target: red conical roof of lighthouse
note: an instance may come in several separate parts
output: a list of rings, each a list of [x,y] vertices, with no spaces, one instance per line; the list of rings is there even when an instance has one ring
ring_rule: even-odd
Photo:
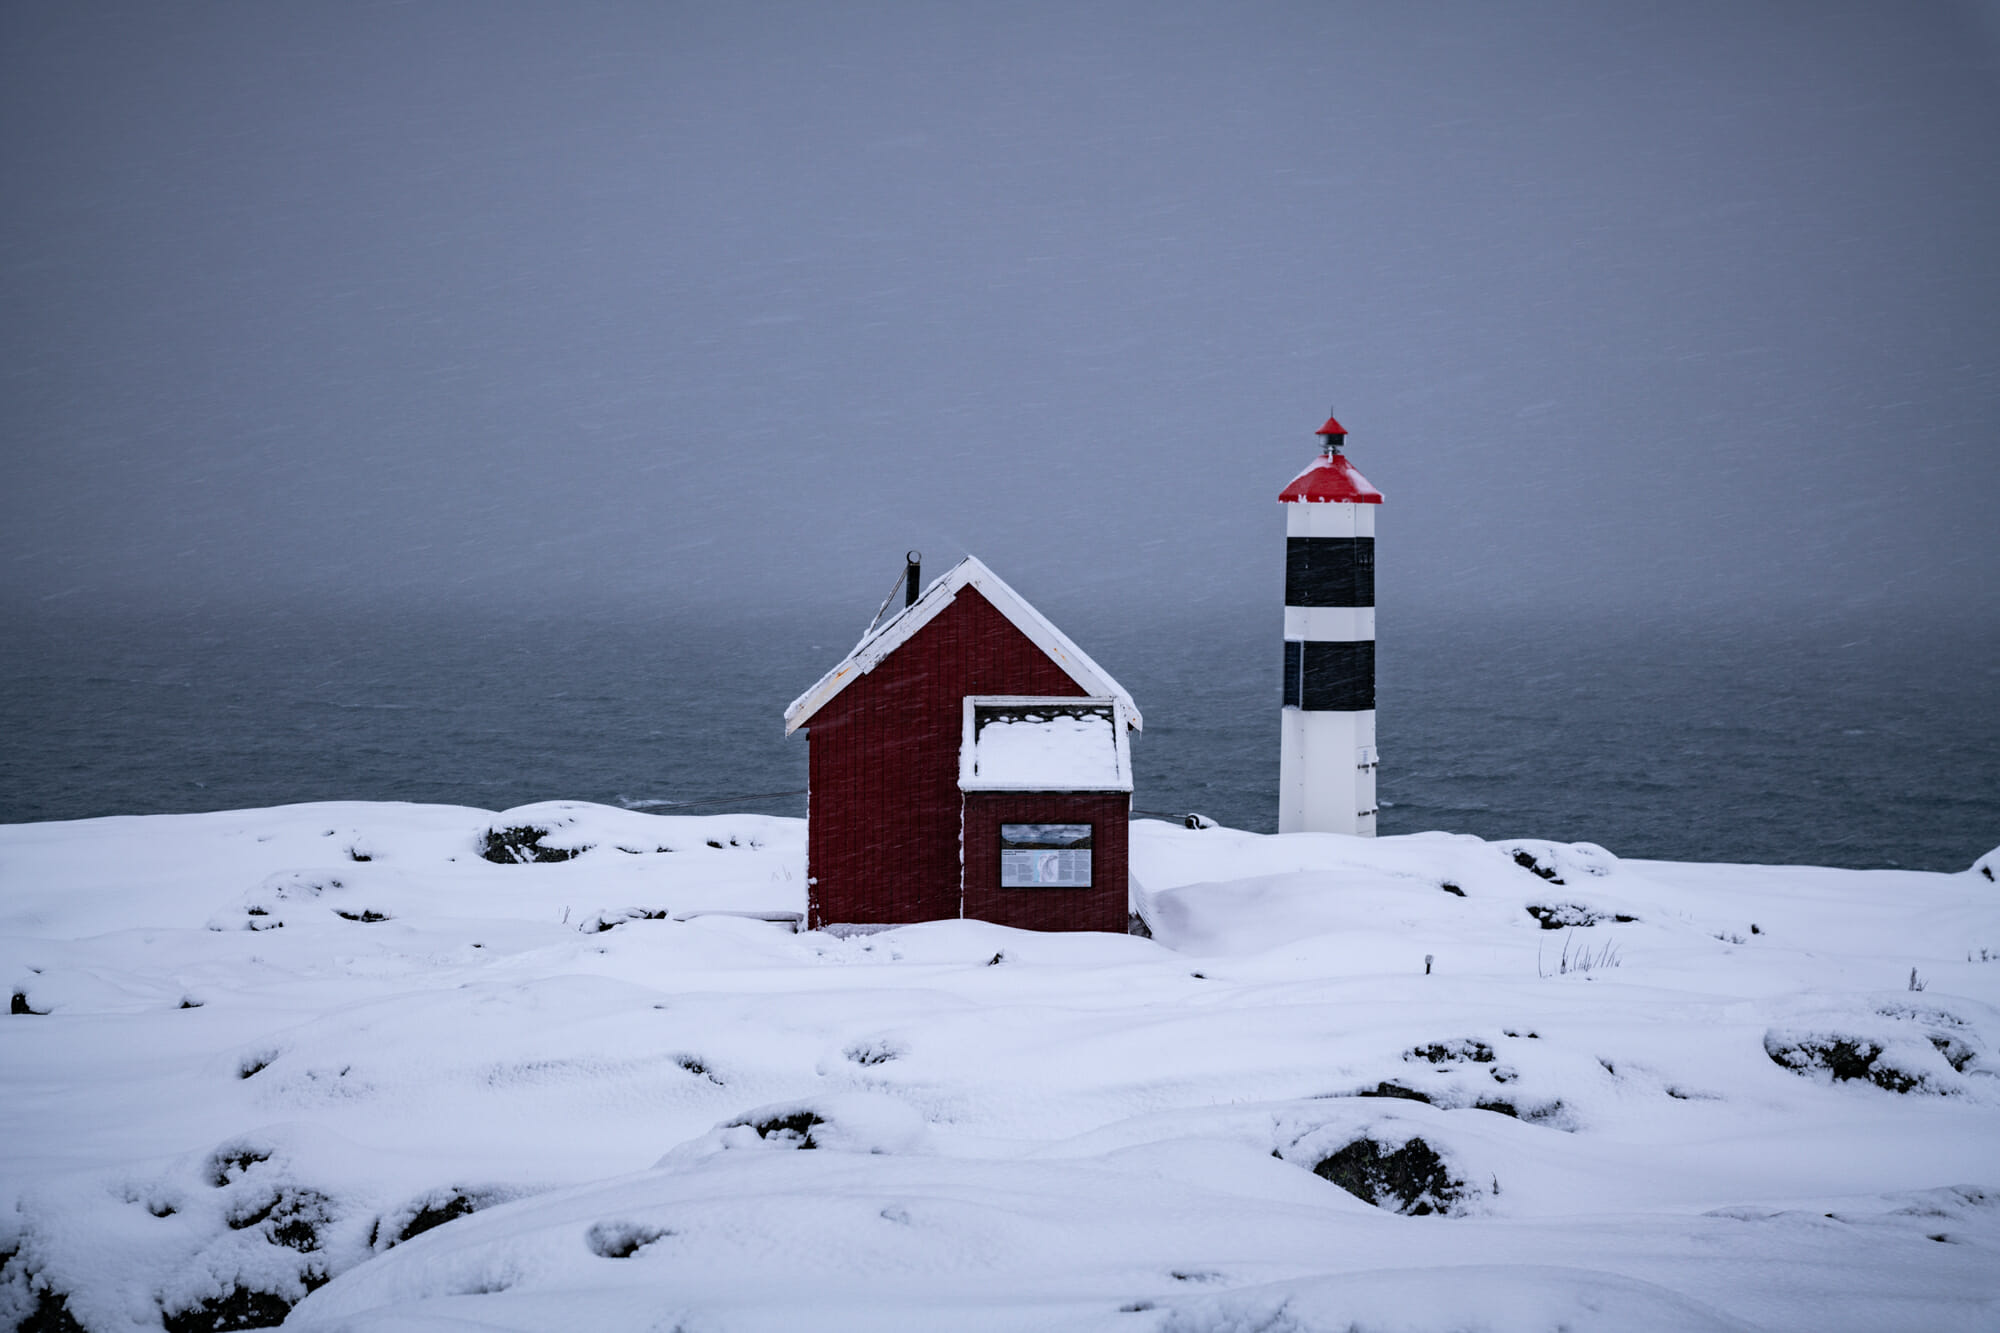
[[[1328,451],[1291,481],[1278,498],[1282,502],[1313,502],[1382,503],[1384,497],[1337,451],[1347,432],[1331,415],[1317,433],[1327,439]]]

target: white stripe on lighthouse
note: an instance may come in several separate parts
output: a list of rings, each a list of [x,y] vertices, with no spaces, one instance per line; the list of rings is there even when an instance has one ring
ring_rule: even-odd
[[[1312,502],[1303,502],[1287,505],[1287,535],[1293,537],[1373,537],[1375,533],[1375,511],[1378,506],[1371,504]]]
[[[1285,611],[1284,638],[1288,640],[1342,641],[1373,640],[1375,636],[1375,611],[1373,607],[1306,607],[1286,606]]]

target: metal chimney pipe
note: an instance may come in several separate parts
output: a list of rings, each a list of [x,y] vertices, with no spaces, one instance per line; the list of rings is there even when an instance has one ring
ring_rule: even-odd
[[[912,605],[918,600],[921,580],[921,553],[916,550],[911,550],[906,553],[905,588],[905,607]]]

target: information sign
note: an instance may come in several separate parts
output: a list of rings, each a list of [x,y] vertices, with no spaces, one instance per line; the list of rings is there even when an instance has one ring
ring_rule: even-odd
[[[1001,824],[1001,887],[1091,887],[1092,828],[1090,824]]]

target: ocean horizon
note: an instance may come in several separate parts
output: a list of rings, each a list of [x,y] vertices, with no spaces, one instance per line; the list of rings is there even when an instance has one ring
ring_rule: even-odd
[[[444,802],[495,809],[567,798],[662,812],[806,814],[806,738],[783,735],[783,708],[847,652],[866,621],[866,608],[725,608],[643,613],[610,607],[108,609],[63,605],[17,610],[0,656],[0,823],[260,807],[319,800]],[[2000,629],[1941,616],[1891,625],[1880,614],[1634,618],[1600,610],[1396,611],[1380,613],[1378,699],[1380,833],[1433,831],[1594,842],[1628,858],[1960,870],[2000,839]],[[1042,606],[1136,697],[1147,721],[1133,748],[1136,811],[1173,817],[1191,811],[1249,831],[1275,829],[1280,625],[1275,610],[1205,603],[1164,616]]]

